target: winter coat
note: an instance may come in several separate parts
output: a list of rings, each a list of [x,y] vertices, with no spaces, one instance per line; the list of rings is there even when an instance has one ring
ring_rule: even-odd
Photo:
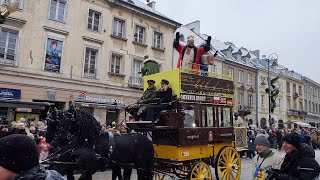
[[[156,94],[155,95],[156,89],[157,88],[150,88],[152,89],[148,89],[145,91],[144,92],[141,98],[140,99],[140,103],[144,104],[148,104],[149,103],[154,99]]]
[[[279,178],[277,179],[286,180],[311,180],[318,176],[320,172],[320,167],[316,160],[314,159],[315,157],[315,153],[311,146],[306,144],[301,144],[301,147],[296,151],[292,153],[288,154],[286,154],[285,158],[280,170],[280,174],[284,174]]]
[[[25,173],[18,176],[13,179],[16,180],[64,180],[64,179],[57,171],[51,170],[46,170],[42,167],[40,165],[33,168]]]
[[[166,91],[160,90],[158,90],[157,95],[156,97],[159,98],[161,103],[168,103],[172,101],[172,90],[171,88],[167,88],[167,89]]]
[[[193,47],[194,49],[194,61],[192,65],[192,68],[195,69],[199,69],[200,57],[206,52],[210,50],[210,47]],[[180,68],[182,62],[187,46],[180,45],[182,44],[176,45],[174,44],[175,49],[178,51],[179,55],[178,61],[177,64],[177,68]]]
[[[271,149],[267,150],[272,152],[265,158],[265,160],[263,160],[264,158],[259,156],[259,154],[254,157],[252,161],[253,167],[253,175],[255,172],[256,168],[260,168],[259,167],[264,169],[270,167],[272,167],[274,169],[280,169],[282,163],[284,158],[276,154],[275,154]],[[261,167],[260,165],[261,163]]]

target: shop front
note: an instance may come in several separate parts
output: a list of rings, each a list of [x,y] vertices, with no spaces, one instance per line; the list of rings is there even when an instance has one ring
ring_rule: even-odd
[[[21,98],[21,91],[20,89],[16,89],[2,88],[1,86],[0,91],[0,116],[2,119],[6,119],[10,121],[13,121],[18,119],[22,117],[27,118],[35,119],[35,120],[39,118],[38,115],[34,114],[30,115],[30,113],[25,113],[17,112],[22,109],[27,111],[30,112],[33,110],[41,110],[45,109],[46,106],[50,106],[50,103],[40,102],[32,102],[22,101]]]
[[[82,92],[76,96],[75,104],[76,108],[82,109],[82,110],[86,111],[92,115],[101,123],[111,124],[114,121],[118,122],[119,120],[119,115],[121,111],[125,106],[124,107],[124,102],[121,97],[114,98],[116,97],[106,97],[102,95],[86,94],[88,93]]]

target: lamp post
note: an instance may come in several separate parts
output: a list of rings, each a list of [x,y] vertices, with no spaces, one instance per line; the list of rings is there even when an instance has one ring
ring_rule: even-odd
[[[271,90],[270,75],[270,63],[272,60],[272,64],[271,66],[273,67],[278,65],[276,61],[278,58],[277,54],[273,53],[270,55],[269,56],[267,60],[268,64],[268,74],[267,78],[268,86],[268,98],[269,104],[268,109],[269,119],[268,119],[270,126],[271,124]]]
[[[8,16],[12,13],[16,11],[17,11],[17,10],[19,6],[19,2],[20,1],[16,0],[14,2],[9,4],[3,12],[1,12],[0,17],[0,24],[4,24],[5,21]]]

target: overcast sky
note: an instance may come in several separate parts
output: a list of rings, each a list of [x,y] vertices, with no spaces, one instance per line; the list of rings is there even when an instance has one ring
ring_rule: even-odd
[[[201,32],[212,36],[212,37],[222,41],[231,41],[238,47],[244,47],[250,50],[260,49],[262,55],[268,55],[272,53],[278,54],[279,58],[279,63],[320,83],[320,0],[156,0],[156,9],[163,14],[183,24],[198,20],[201,22]]]

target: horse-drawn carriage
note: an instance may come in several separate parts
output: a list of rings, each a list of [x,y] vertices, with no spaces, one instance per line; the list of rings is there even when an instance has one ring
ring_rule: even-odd
[[[216,180],[233,179],[237,180],[240,178],[241,166],[240,156],[235,148],[235,136],[233,122],[233,108],[234,84],[230,77],[222,75],[219,78],[207,76],[203,76],[194,73],[184,72],[180,69],[177,69],[150,75],[144,77],[145,85],[147,80],[151,79],[160,82],[162,78],[169,80],[175,99],[171,104],[171,110],[160,111],[160,121],[156,123],[149,121],[134,121],[126,122],[128,127],[138,132],[150,133],[155,153],[154,179],[163,179],[167,175],[173,175],[185,179],[212,179],[211,165],[215,170]]]

